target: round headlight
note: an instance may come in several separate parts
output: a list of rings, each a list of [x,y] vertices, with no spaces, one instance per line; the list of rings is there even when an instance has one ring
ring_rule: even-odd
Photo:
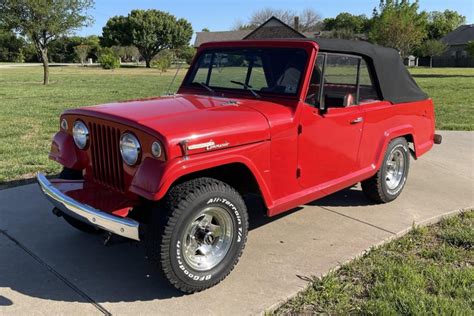
[[[162,150],[161,145],[157,142],[153,142],[152,146],[151,147],[151,151],[154,157],[159,158],[162,154]]]
[[[89,137],[89,132],[86,125],[81,121],[75,121],[73,127],[73,138],[76,145],[79,149],[84,149],[87,145]]]
[[[121,136],[120,143],[120,151],[123,159],[126,164],[131,166],[137,163],[140,154],[141,148],[140,144],[137,138],[133,134],[129,133],[125,133]]]

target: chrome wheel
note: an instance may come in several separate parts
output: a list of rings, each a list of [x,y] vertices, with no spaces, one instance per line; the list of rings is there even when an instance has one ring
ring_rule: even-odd
[[[405,155],[403,147],[400,146],[393,149],[386,163],[385,180],[388,191],[392,194],[394,194],[403,186],[399,186],[404,178],[405,168]]]
[[[230,214],[224,209],[220,207],[207,207],[198,214],[188,226],[183,237],[182,244],[184,245],[183,250],[183,257],[188,265],[194,269],[200,271],[206,271],[212,269],[222,261],[229,250],[231,246],[233,238],[234,225]]]

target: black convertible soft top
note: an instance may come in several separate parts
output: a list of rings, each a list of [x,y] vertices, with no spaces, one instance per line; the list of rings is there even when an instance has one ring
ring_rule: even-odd
[[[428,99],[428,96],[422,91],[406,68],[398,52],[394,49],[384,47],[376,45],[363,41],[359,41],[336,39],[329,39],[319,38],[314,40],[319,46],[321,51],[325,52],[344,53],[362,56],[373,70],[374,79],[381,94],[382,99],[395,103],[413,102]]]

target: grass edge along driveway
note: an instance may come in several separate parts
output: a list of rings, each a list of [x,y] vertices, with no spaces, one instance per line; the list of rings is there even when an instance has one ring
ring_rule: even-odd
[[[455,216],[443,219],[439,223],[425,227],[415,227],[406,235],[368,252],[361,257],[343,265],[340,269],[331,272],[321,278],[314,278],[308,288],[278,308],[273,314],[301,314],[316,313],[344,315],[349,314],[366,314],[389,315],[405,314],[418,315],[474,315],[474,211],[470,210]]]

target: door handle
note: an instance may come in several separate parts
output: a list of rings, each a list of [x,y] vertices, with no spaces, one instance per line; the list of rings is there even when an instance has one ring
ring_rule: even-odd
[[[361,117],[357,117],[357,118],[351,121],[350,124],[357,124],[363,122],[363,118]]]

